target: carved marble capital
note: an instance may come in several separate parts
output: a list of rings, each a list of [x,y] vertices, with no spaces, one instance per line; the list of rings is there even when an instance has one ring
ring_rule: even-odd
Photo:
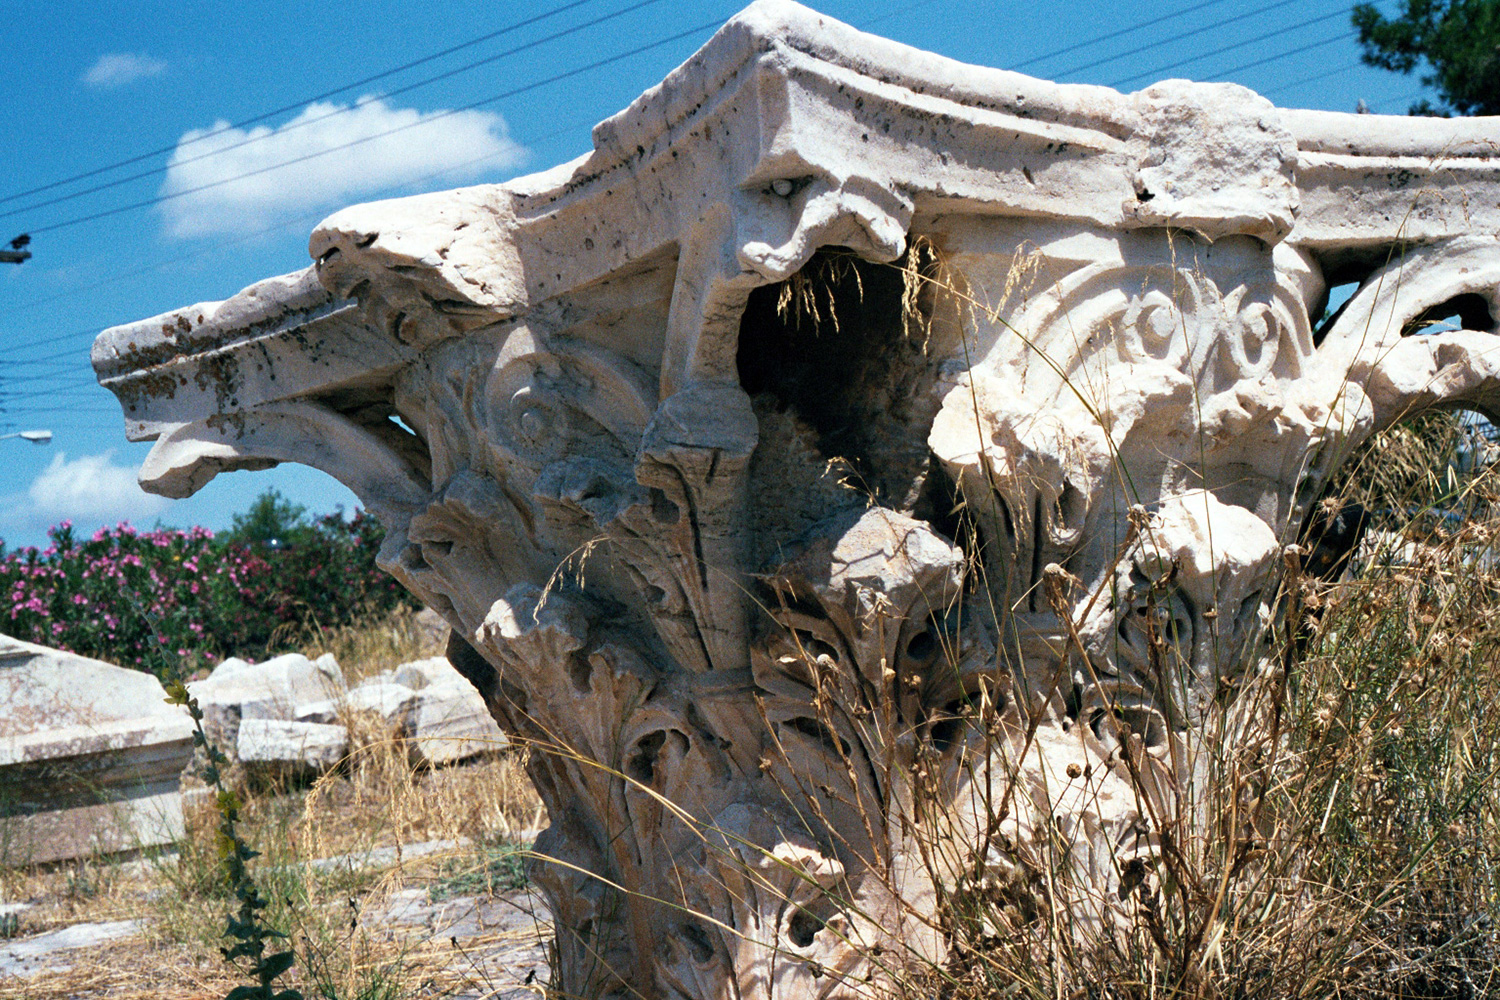
[[[535,875],[554,901],[561,990],[581,996],[853,996],[900,955],[943,959],[945,910],[980,867],[1026,873],[1031,844],[1063,832],[1080,872],[1119,899],[1124,869],[1160,843],[1145,802],[1197,802],[1211,776],[1202,751],[1241,739],[1276,666],[1266,640],[1287,546],[1342,458],[1377,429],[1424,408],[1461,404],[1500,415],[1500,121],[1388,118],[1281,109],[1238,85],[1167,81],[1130,95],[960,64],[854,31],[785,0],[760,0],[663,81],[594,131],[594,151],[577,161],[508,183],[350,207],[312,233],[312,267],[213,302],[106,331],[93,348],[98,378],[120,398],[130,437],[157,441],[141,475],[148,489],[185,497],[221,471],[302,461],[348,484],[388,528],[381,564],[454,625],[454,657],[509,731],[534,743],[531,771],[552,815]],[[1352,298],[1323,320],[1331,286],[1358,282]],[[1465,329],[1423,334],[1422,320],[1455,314]]]

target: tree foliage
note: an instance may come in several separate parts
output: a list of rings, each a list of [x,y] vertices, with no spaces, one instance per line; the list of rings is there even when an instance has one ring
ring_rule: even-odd
[[[1500,0],[1400,0],[1400,13],[1394,18],[1386,18],[1373,3],[1363,2],[1354,6],[1352,17],[1363,51],[1362,60],[1369,65],[1407,75],[1426,67],[1421,83],[1436,90],[1442,103],[1435,105],[1426,98],[1411,107],[1411,114],[1500,115]]]
[[[259,495],[247,511],[232,515],[232,526],[225,541],[247,545],[294,544],[305,539],[313,529],[306,519],[306,507],[290,501],[273,488]]]

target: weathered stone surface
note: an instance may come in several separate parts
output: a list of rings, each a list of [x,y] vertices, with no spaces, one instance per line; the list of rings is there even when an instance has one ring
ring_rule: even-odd
[[[423,608],[413,617],[418,636],[419,651],[424,654],[440,656],[447,646],[451,628],[439,613],[430,608]]]
[[[191,758],[191,722],[183,711],[166,704],[165,690],[154,676],[0,635],[0,865],[37,863],[168,843],[181,833],[183,821],[178,776]]]
[[[1125,871],[1150,870],[1166,833],[1154,816],[1197,816],[1280,687],[1267,633],[1292,542],[1339,462],[1378,429],[1428,407],[1463,405],[1500,413],[1500,123],[1285,111],[1236,85],[1168,81],[1131,95],[963,65],[870,37],[782,0],[762,0],[738,16],[667,80],[597,128],[585,158],[512,183],[357,206],[331,216],[311,236],[312,269],[100,336],[94,366],[123,404],[128,434],[157,442],[141,473],[149,489],[186,496],[220,471],[298,460],[343,480],[388,526],[380,562],[454,627],[449,657],[511,737],[532,743],[531,768],[554,821],[536,849],[562,862],[536,868],[557,925],[557,991],[576,996],[865,997],[873,955],[945,958],[938,899],[962,906],[966,874],[987,867],[1054,883],[1049,853],[1061,838],[1085,890],[1047,900],[1094,928],[1129,904]],[[1315,329],[1334,284],[1359,283],[1346,307]],[[1410,336],[1423,318],[1456,314],[1466,329]],[[1254,773],[1226,779],[1251,795]]]
[[[471,685],[464,683],[433,685],[422,690],[411,717],[410,734],[414,753],[418,759],[434,765],[448,764],[507,747],[508,740],[493,718],[485,701]]]
[[[227,659],[215,668],[208,678],[188,685],[190,693],[197,698],[204,713],[204,727],[210,738],[229,753],[237,747],[241,720],[252,719],[289,721],[294,719],[299,705],[343,697],[347,685],[335,659],[329,653],[315,661],[296,653],[288,653],[254,665],[236,657]]]
[[[26,938],[0,941],[0,981],[9,977],[24,978],[45,971],[57,971],[69,968],[74,961],[86,961],[86,957],[67,954],[76,951],[94,948],[109,942],[139,935],[145,930],[141,920],[121,920],[81,923]]]
[[[252,718],[241,720],[237,735],[236,756],[241,763],[254,769],[291,773],[302,771],[323,771],[339,763],[344,757],[348,742],[348,730],[343,726],[273,719]]]
[[[347,694],[345,703],[348,710],[370,712],[378,715],[393,727],[405,731],[409,725],[409,718],[418,701],[417,692],[405,685],[386,680],[375,680],[355,686]]]
[[[393,672],[393,680],[415,690],[421,690],[431,685],[444,686],[463,685],[468,683],[444,656],[435,656],[401,664]]]

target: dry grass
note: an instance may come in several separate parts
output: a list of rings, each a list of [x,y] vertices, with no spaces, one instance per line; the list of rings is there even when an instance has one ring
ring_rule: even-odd
[[[248,790],[241,833],[261,854],[251,868],[269,903],[269,925],[288,933],[299,959],[287,981],[308,996],[389,1000],[485,992],[482,956],[499,942],[492,933],[458,942],[428,940],[419,928],[367,927],[358,915],[380,910],[394,891],[427,886],[438,896],[456,886],[469,894],[514,887],[512,846],[522,848],[547,817],[524,771],[524,753],[503,748],[464,764],[435,769],[415,764],[408,748],[374,715],[350,715],[351,751],[342,765],[309,786],[284,785]],[[71,968],[26,979],[0,979],[0,997],[218,998],[245,980],[218,955],[226,916],[233,905],[212,836],[218,819],[201,798],[189,811],[188,833],[174,848],[132,861],[100,858],[44,868],[0,868],[0,899],[38,901],[22,918],[21,934],[32,934],[86,921],[145,918],[147,937],[67,954]],[[309,655],[333,651],[353,681],[431,652],[405,612],[366,627],[329,634]],[[394,857],[369,866],[345,865],[319,870],[306,861],[394,848]],[[403,848],[435,841],[450,843],[444,850],[409,858]]]
[[[352,684],[416,659],[444,655],[444,643],[424,627],[413,609],[402,606],[378,621],[330,628],[312,627],[302,636],[302,652],[311,659],[332,652]]]

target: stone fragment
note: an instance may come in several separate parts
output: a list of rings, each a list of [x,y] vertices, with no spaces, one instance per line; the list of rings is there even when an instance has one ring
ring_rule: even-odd
[[[238,745],[238,732],[242,719],[293,720],[297,705],[342,697],[346,689],[344,677],[335,659],[329,653],[314,661],[300,654],[288,653],[257,664],[231,657],[218,665],[208,678],[188,685],[189,692],[197,698],[204,715],[204,726],[208,736],[228,753]]]
[[[178,777],[191,758],[192,723],[185,710],[166,704],[166,693],[155,676],[0,635],[0,865],[31,864],[169,843],[184,829]]]
[[[67,969],[77,958],[66,953],[84,949],[96,948],[109,942],[135,936],[144,930],[144,922],[134,919],[75,924],[35,936],[0,942],[0,980],[9,977],[21,978],[35,975],[41,972]]]
[[[469,683],[452,665],[445,656],[434,656],[405,663],[397,667],[393,673],[394,680],[415,690],[421,690],[431,685],[441,686],[468,685]]]
[[[239,726],[236,749],[239,762],[257,771],[282,772],[294,774],[307,771],[320,772],[332,767],[342,760],[348,744],[348,731],[344,726],[271,719],[244,719]]]
[[[504,748],[509,742],[490,713],[484,700],[472,686],[465,682],[461,685],[447,684],[429,686],[421,691],[411,719],[410,736],[415,756],[428,764],[443,765]]]
[[[338,722],[339,714],[339,703],[330,699],[326,699],[297,706],[293,712],[293,721],[326,724],[334,724]]]
[[[375,713],[391,725],[405,730],[412,710],[418,701],[417,692],[404,685],[383,680],[366,682],[348,691],[344,704],[348,710]]]
[[[414,625],[417,632],[418,647],[421,652],[428,654],[440,654],[446,649],[451,628],[441,615],[432,609],[423,607],[414,617]]]

